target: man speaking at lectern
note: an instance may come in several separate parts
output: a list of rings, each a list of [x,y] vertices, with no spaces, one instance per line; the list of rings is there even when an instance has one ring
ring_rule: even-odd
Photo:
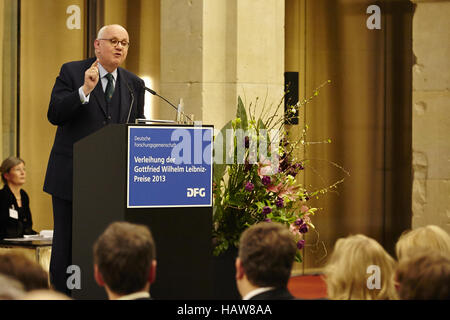
[[[129,45],[129,34],[121,25],[109,25],[101,28],[94,43],[96,57],[81,61],[70,62],[63,65],[57,78],[52,91],[47,117],[52,124],[58,126],[47,169],[44,185],[44,191],[52,195],[54,223],[54,230],[50,269],[50,275],[51,281],[56,290],[69,294],[66,282],[67,276],[66,269],[71,264],[72,226],[73,154],[73,147],[74,143],[111,123],[125,123],[134,122],[136,118],[144,118],[144,81],[127,70],[119,67],[127,57]]]

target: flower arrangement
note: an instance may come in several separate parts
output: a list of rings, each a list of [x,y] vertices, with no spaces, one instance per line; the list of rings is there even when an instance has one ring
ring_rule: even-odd
[[[336,187],[343,179],[325,188],[317,190],[308,190],[302,185],[297,177],[307,166],[308,160],[298,158],[296,150],[306,145],[306,134],[308,127],[304,128],[302,137],[292,141],[284,126],[286,119],[296,115],[299,109],[315,97],[326,83],[315,90],[313,96],[292,107],[288,113],[280,116],[280,108],[283,104],[284,96],[273,113],[263,107],[260,116],[256,116],[256,102],[252,110],[252,103],[247,109],[239,96],[238,101],[236,118],[226,124],[215,138],[215,155],[213,187],[214,203],[213,224],[213,239],[214,255],[219,255],[231,247],[238,247],[239,239],[242,232],[251,225],[264,221],[282,223],[294,234],[297,247],[296,262],[302,262],[301,251],[305,245],[304,235],[316,227],[312,224],[312,218],[318,209],[308,205],[308,200],[326,192],[330,188]],[[222,143],[226,137],[227,144]],[[328,139],[325,143],[332,142]]]

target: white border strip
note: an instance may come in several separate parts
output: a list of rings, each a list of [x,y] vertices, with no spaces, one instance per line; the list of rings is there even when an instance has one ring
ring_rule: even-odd
[[[143,126],[128,126],[127,144],[127,208],[167,208],[190,207],[212,207],[213,203],[213,169],[214,161],[213,157],[214,137],[214,129],[211,127],[191,127],[179,126],[174,127],[158,126],[153,126],[149,127]],[[212,141],[211,142],[211,154],[210,175],[211,179],[210,184],[210,204],[194,205],[171,205],[165,206],[161,205],[143,206],[130,206],[129,192],[130,170],[130,133],[131,129],[135,129],[137,128],[144,128],[148,129],[152,128],[163,129],[194,129],[208,130],[212,131],[211,134]]]

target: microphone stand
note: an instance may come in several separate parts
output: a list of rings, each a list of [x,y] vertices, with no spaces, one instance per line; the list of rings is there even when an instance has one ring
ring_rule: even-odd
[[[166,102],[174,108],[177,112],[181,112],[183,115],[185,117],[192,122],[194,121],[183,112],[178,109],[178,107],[177,107],[169,101],[163,97],[161,96],[153,90],[145,86],[143,86],[144,89],[152,94],[157,96]],[[135,119],[138,120],[140,119]]]

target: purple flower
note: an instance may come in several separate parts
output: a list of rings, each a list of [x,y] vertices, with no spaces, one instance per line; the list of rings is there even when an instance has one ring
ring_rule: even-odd
[[[294,167],[291,167],[286,170],[287,175],[289,175],[295,177],[297,173]]]
[[[278,197],[276,201],[275,202],[275,203],[278,208],[282,208],[284,206],[284,202],[283,198]]]
[[[269,185],[271,182],[271,178],[268,176],[264,176],[262,179],[263,186],[264,185]]]
[[[299,226],[303,225],[303,220],[300,218],[298,219],[294,222],[295,224],[295,225]]]
[[[244,141],[245,148],[249,149],[247,148],[249,148],[249,142],[250,144],[249,137],[247,136],[245,136]]]
[[[246,187],[245,185],[245,190],[250,191],[250,192],[253,191],[254,187],[254,184],[250,182],[247,182]]]
[[[300,226],[299,231],[300,233],[304,233],[303,234],[308,232],[308,228],[307,224],[304,224]]]
[[[273,221],[269,218],[264,219],[265,222],[271,222]]]
[[[304,246],[305,244],[305,240],[299,240],[297,243],[297,247],[300,251]]]
[[[269,206],[265,206],[262,211],[263,214],[266,215],[272,212],[272,210]]]
[[[287,159],[284,159],[280,161],[279,166],[279,171],[282,172],[286,171],[289,168],[289,164]]]
[[[296,170],[304,170],[304,168],[302,164],[300,163],[296,163],[294,166]]]
[[[305,190],[304,194],[304,198],[306,202],[307,201],[310,199],[307,192]]]

